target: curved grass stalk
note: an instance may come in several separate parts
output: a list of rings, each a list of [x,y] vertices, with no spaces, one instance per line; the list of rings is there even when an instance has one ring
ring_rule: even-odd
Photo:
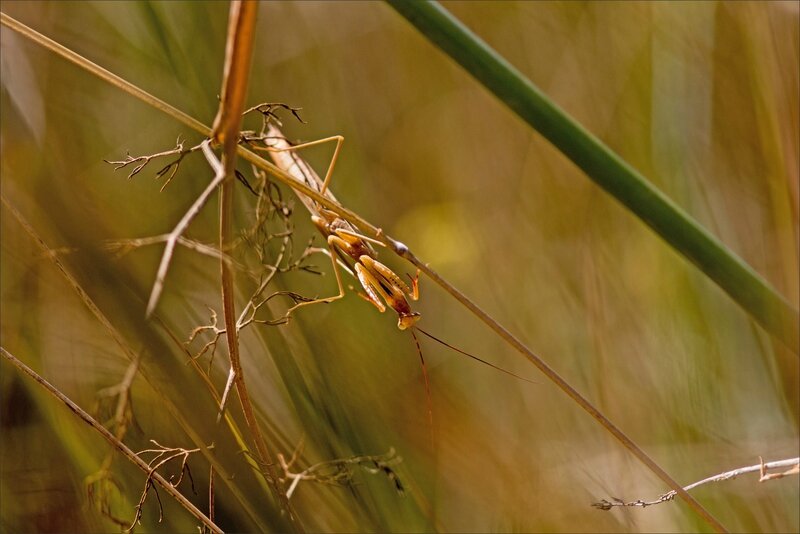
[[[675,250],[695,265],[725,292],[766,330],[795,353],[800,355],[800,316],[795,308],[753,269],[618,155],[558,106],[552,100],[506,60],[436,2],[385,0],[438,48],[447,54],[520,117],[564,154],[592,180],[651,228]]]

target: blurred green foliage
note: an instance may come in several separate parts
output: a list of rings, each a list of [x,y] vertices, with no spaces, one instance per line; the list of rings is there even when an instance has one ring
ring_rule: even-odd
[[[397,237],[535,349],[682,483],[736,467],[796,455],[798,444],[798,359],[760,330],[735,304],[381,3],[263,3],[249,99],[301,105],[306,126],[286,117],[285,132],[304,141],[341,133],[346,140],[332,186],[340,201]],[[387,478],[357,471],[349,488],[301,482],[291,501],[311,531],[696,531],[708,528],[679,502],[643,509],[598,512],[588,505],[601,498],[653,498],[667,490],[589,418],[549,383],[524,384],[422,340],[432,386],[436,444],[431,448],[421,370],[412,339],[352,293],[338,303],[304,309],[288,326],[247,328],[241,335],[246,378],[272,444],[287,457],[302,442],[301,465],[395,448],[404,461],[395,467],[408,492],[401,497]],[[447,3],[447,8],[771,282],[795,307],[798,303],[799,28],[797,3],[468,3]],[[154,322],[144,321],[144,307],[162,248],[156,245],[116,256],[100,248],[102,242],[169,232],[212,175],[199,155],[188,157],[163,193],[153,164],[131,180],[102,161],[170,149],[178,136],[199,140],[165,116],[2,28],[2,195],[22,212],[143,360],[131,392],[135,421],[124,440],[134,451],[148,448],[150,438],[171,446],[219,443],[215,456],[233,478],[217,482],[217,522],[227,530],[281,529],[281,521],[228,432],[215,430],[214,402],[180,344],[220,306],[217,261],[179,249]],[[209,124],[217,105],[228,5],[220,2],[3,3],[3,11]],[[116,527],[89,505],[83,481],[99,469],[109,447],[3,361],[0,519],[3,531],[112,531]],[[87,409],[96,403],[98,391],[121,381],[128,364],[123,352],[6,209],[2,211],[1,343]],[[745,477],[696,490],[697,497],[725,526],[736,531],[798,531],[798,477],[761,484]],[[535,379],[535,371],[441,292],[422,281],[421,326],[471,352]],[[117,456],[111,467],[122,491],[110,501],[114,515],[130,520],[145,477]],[[335,288],[326,258],[314,259],[324,277],[298,271],[276,277],[275,288],[322,296]],[[145,506],[142,531],[192,531],[193,520],[166,498],[163,524],[152,495]],[[190,227],[190,238],[214,243],[218,216],[212,203]],[[205,509],[209,464],[198,455],[191,460],[198,506]],[[297,201],[293,215],[295,253],[315,232]],[[224,344],[212,360],[200,359],[220,391],[227,375]],[[236,221],[245,229],[253,219],[254,196],[240,187]],[[304,153],[321,173],[330,155],[321,147]],[[240,309],[254,284],[241,272]],[[113,400],[105,399],[98,414],[106,421]],[[276,300],[268,314],[279,315],[287,303]],[[399,271],[410,269],[384,254]]]

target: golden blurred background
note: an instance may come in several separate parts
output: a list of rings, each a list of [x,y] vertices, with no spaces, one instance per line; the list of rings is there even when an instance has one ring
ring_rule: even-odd
[[[374,2],[266,2],[261,5],[248,102],[282,102],[299,107],[306,126],[282,115],[286,135],[304,141],[340,134],[346,139],[331,185],[340,202],[402,241],[538,353],[684,485],[732,468],[798,455],[798,358],[762,331],[729,297],[594,184],[385,4]],[[654,499],[668,489],[551,383],[441,290],[421,279],[420,326],[455,345],[538,382],[534,386],[509,377],[423,338],[421,343],[431,383],[434,441],[431,445],[425,386],[413,338],[351,291],[340,302],[303,308],[287,326],[253,326],[241,332],[246,380],[275,449],[287,456],[302,442],[301,466],[340,457],[397,452],[404,461],[394,467],[407,492],[401,497],[385,477],[358,470],[347,488],[303,481],[291,499],[308,531],[589,532],[693,532],[710,530],[683,502],[603,512],[590,507],[599,498]],[[585,126],[646,176],[798,306],[799,15],[797,2],[447,2],[445,6]],[[218,261],[182,248],[175,256],[154,321],[144,321],[144,309],[163,246],[155,245],[116,255],[102,249],[102,242],[168,233],[213,176],[200,154],[189,155],[163,193],[155,161],[132,179],[103,161],[170,150],[179,136],[194,145],[200,137],[161,113],[2,27],[2,194],[30,223],[143,361],[131,391],[134,420],[124,440],[134,450],[149,448],[149,441],[194,448],[186,424],[207,444],[215,438],[215,405],[180,344],[220,306]],[[228,11],[225,2],[3,2],[2,11],[210,125],[217,107]],[[130,362],[52,262],[4,206],[2,214],[2,345],[99,418],[109,418],[114,403],[97,393],[121,381]],[[92,505],[84,481],[101,467],[110,446],[3,360],[0,530],[8,532],[109,532],[119,529]],[[731,531],[798,532],[798,476],[764,483],[748,476],[694,490],[696,498]],[[217,521],[226,530],[282,529],[242,454],[219,447],[231,477],[217,483]],[[114,515],[131,521],[145,475],[117,455],[110,467],[120,488],[107,499]],[[141,531],[196,532],[195,521],[163,494],[164,520],[152,495],[143,508]],[[336,291],[328,259],[313,259],[323,277],[300,271],[277,276],[273,288],[314,296]],[[216,196],[187,232],[195,240],[213,244],[217,234]],[[190,461],[197,494],[184,491],[205,511],[209,464],[196,454]],[[224,347],[199,360],[220,392],[228,372]],[[293,201],[295,255],[315,232],[300,202]],[[239,229],[251,224],[256,199],[239,186],[236,209]],[[323,174],[332,147],[302,153]],[[240,272],[237,288],[241,310],[254,283]],[[414,270],[384,251],[380,257],[402,273]],[[281,314],[289,303],[276,299],[262,318]],[[254,505],[247,513],[235,487]]]

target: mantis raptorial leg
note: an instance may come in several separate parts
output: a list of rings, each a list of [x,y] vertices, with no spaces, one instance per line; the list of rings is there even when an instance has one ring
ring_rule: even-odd
[[[340,271],[337,264],[336,252],[332,244],[329,243],[328,247],[335,277],[336,279],[338,290],[338,294],[332,297],[318,298],[311,300],[298,303],[288,309],[284,316],[287,320],[294,311],[304,306],[320,303],[330,303],[335,301],[344,297],[345,293]]]
[[[361,235],[348,223],[332,212],[301,196],[301,199],[312,214],[313,221],[326,238],[332,258],[337,254],[351,259],[354,265],[348,269],[358,278],[365,290],[368,298],[380,310],[382,306],[378,294],[387,298],[386,304],[393,308],[399,315],[398,326],[402,329],[409,327],[419,318],[419,314],[412,312],[404,295],[407,294],[416,300],[417,294],[416,283],[413,294],[402,280],[388,268],[375,259],[376,254],[370,243],[382,244],[378,240]],[[274,126],[265,124],[260,135],[255,138],[247,138],[255,150],[268,152],[277,165],[294,175],[300,181],[313,187],[335,201],[328,187],[344,140],[344,136],[338,135],[292,146]],[[326,171],[325,178],[321,181],[311,168],[295,155],[298,150],[332,142],[336,143],[333,155]],[[345,294],[336,262],[332,260],[339,293],[335,296],[299,303],[288,310],[284,317],[288,318],[294,310],[306,305],[337,300]],[[267,146],[253,145],[254,140],[262,141]],[[292,153],[288,158],[281,154]],[[367,263],[362,263],[362,258],[367,258]],[[364,276],[365,271],[372,276]]]

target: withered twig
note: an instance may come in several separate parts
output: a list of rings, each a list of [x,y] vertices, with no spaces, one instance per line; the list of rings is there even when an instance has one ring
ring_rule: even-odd
[[[331,460],[317,463],[297,473],[291,471],[292,465],[297,461],[302,443],[287,462],[282,454],[278,454],[279,461],[284,473],[284,481],[292,480],[286,492],[287,499],[291,498],[298,485],[302,481],[313,481],[325,484],[343,485],[350,482],[354,474],[351,467],[355,466],[360,467],[372,474],[383,473],[391,480],[399,494],[405,493],[404,487],[392,466],[402,462],[402,458],[396,455],[396,451],[392,446],[387,453],[380,455],[365,455]]]
[[[800,473],[800,457],[764,463],[763,460],[758,464],[727,471],[701,480],[684,487],[685,492],[707,483],[725,481],[747,473],[760,472],[760,482],[762,482]],[[602,510],[609,510],[615,507],[639,507],[643,508],[673,500],[677,495],[676,491],[672,490],[651,501],[637,500],[628,502],[616,497],[611,497],[611,501],[603,499],[591,505]],[[765,473],[769,469],[774,469],[784,467],[792,467],[784,472],[769,474]]]

